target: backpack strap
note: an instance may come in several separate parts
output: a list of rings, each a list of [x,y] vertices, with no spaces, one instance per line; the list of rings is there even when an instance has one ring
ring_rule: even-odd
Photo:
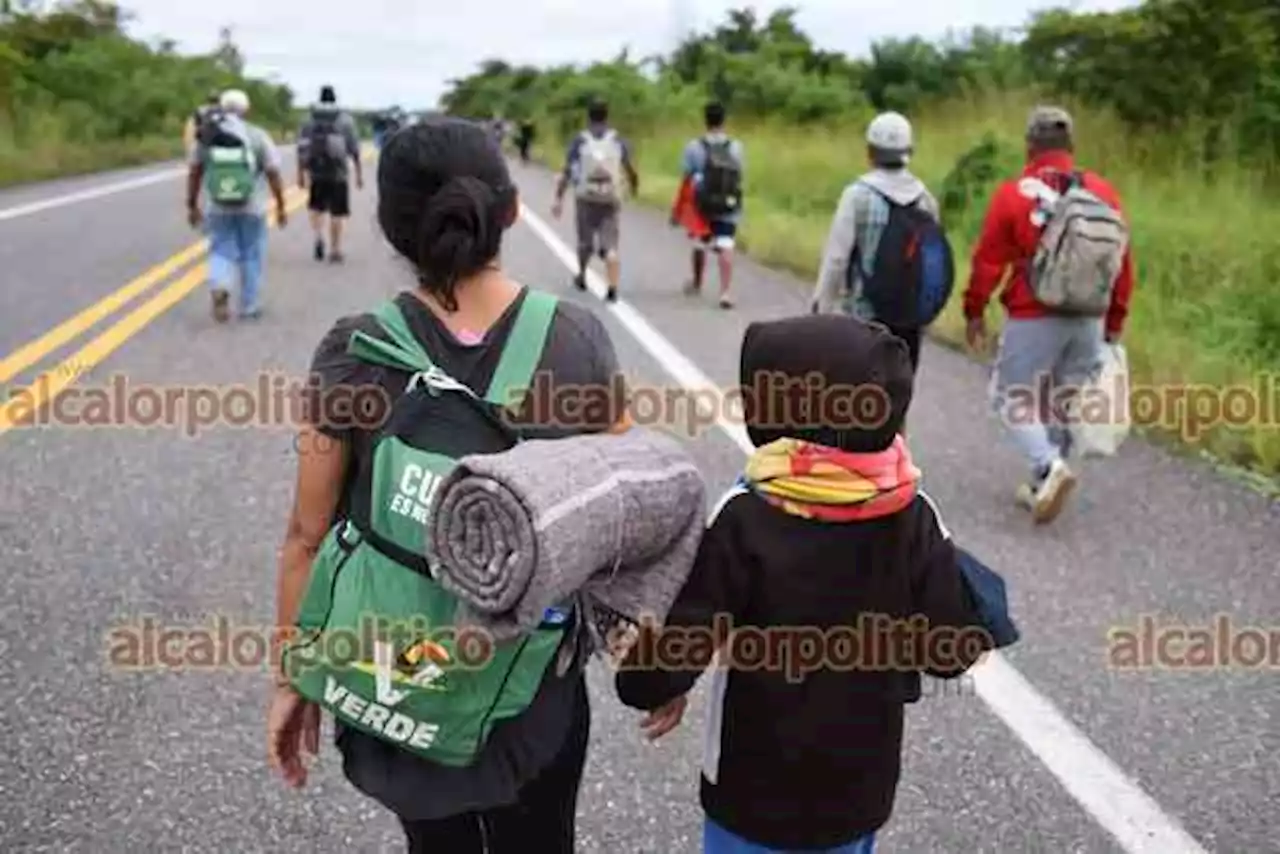
[[[353,332],[348,344],[348,353],[364,361],[414,373],[432,371],[435,367],[431,359],[413,335],[399,306],[394,300],[387,300],[372,312],[374,318],[392,340],[387,342],[358,330]]]
[[[488,389],[486,401],[516,412],[522,403],[542,355],[559,300],[551,294],[526,288],[526,293]]]

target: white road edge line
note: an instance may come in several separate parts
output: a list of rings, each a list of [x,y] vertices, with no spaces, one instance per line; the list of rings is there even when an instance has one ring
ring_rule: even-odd
[[[1207,850],[1167,813],[1019,673],[1002,655],[995,651],[971,671],[978,696],[1059,781],[1084,810],[1130,854],[1208,854]],[[715,384],[622,298],[606,306],[639,343],[681,384],[691,391],[706,389],[715,392]],[[577,257],[548,224],[522,204],[521,218],[572,273],[577,271]],[[747,454],[754,450],[742,425],[729,423],[717,414],[708,412],[719,428]],[[607,285],[595,271],[588,269],[587,288],[603,302]]]
[[[0,222],[99,198],[175,179],[185,174],[187,170],[182,167],[163,171],[78,192],[0,210]]]

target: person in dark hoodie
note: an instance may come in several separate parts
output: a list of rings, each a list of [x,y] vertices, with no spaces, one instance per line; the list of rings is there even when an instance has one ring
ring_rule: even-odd
[[[913,394],[913,372],[907,344],[881,326],[846,315],[814,315],[749,325],[740,354],[745,420],[755,450],[739,479],[713,513],[693,570],[662,628],[647,625],[613,648],[620,661],[615,687],[624,705],[651,713],[642,724],[655,739],[679,725],[690,689],[717,654],[701,787],[705,852],[872,852],[876,835],[890,817],[900,773],[905,704],[921,699],[921,675],[957,679],[990,650],[1016,641],[1000,577],[954,545],[934,503],[919,487],[920,475],[898,430]],[[875,410],[850,405],[869,395],[879,403],[875,416],[860,424],[837,413]],[[823,388],[803,387],[814,371],[824,379]],[[826,399],[816,414],[804,404]]]

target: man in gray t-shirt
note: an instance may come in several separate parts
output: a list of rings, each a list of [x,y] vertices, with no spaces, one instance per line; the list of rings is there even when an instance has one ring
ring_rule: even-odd
[[[353,164],[357,189],[363,189],[363,180],[359,136],[354,120],[349,113],[338,109],[335,90],[327,85],[322,88],[319,102],[299,131],[297,151],[298,186],[305,189],[310,178],[310,187],[308,207],[315,238],[314,256],[318,262],[325,257],[325,219],[329,220],[330,262],[339,263],[343,260],[341,240],[344,221],[350,216],[349,170],[348,159]]]
[[[273,194],[281,227],[287,223],[279,152],[268,132],[244,119],[250,107],[246,93],[231,89],[221,96],[218,110],[212,113],[198,132],[189,159],[187,191],[188,222],[195,228],[203,224],[210,243],[209,273],[215,320],[223,323],[227,319],[230,287],[238,272],[240,277],[240,317],[253,318],[260,314],[259,294],[267,238],[268,186]],[[206,197],[203,211],[199,205],[202,188]]]

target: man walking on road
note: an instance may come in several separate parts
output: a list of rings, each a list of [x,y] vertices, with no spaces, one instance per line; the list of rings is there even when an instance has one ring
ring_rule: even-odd
[[[364,188],[359,139],[354,120],[348,113],[339,109],[334,89],[326,84],[321,91],[319,104],[314,107],[310,117],[300,130],[297,149],[298,187],[305,188],[310,179],[309,209],[312,228],[315,235],[314,256],[318,262],[325,259],[325,222],[328,217],[330,244],[329,260],[334,264],[344,261],[341,245],[344,221],[350,216],[350,201],[348,159],[353,163],[357,190]]]
[[[209,269],[214,316],[219,323],[228,320],[229,289],[237,271],[240,275],[239,314],[244,319],[256,318],[260,313],[260,286],[265,257],[268,226],[266,196],[268,183],[274,197],[280,227],[287,222],[279,151],[267,132],[245,120],[250,104],[245,92],[230,89],[220,99],[221,116],[205,125],[191,154],[187,188],[188,221],[194,228],[204,222],[210,243]],[[202,186],[207,194],[206,211],[200,209],[199,202]]]
[[[744,165],[744,152],[741,142],[728,136],[725,130],[725,108],[715,101],[705,107],[704,114],[706,133],[688,143],[683,153],[682,169],[684,177],[692,182],[695,205],[710,230],[710,234],[700,239],[692,251],[693,277],[685,286],[685,292],[691,295],[700,293],[704,274],[707,247],[717,254],[720,289],[720,306],[727,309],[732,307],[731,284],[734,245],[742,208],[742,184]]]
[[[535,126],[532,120],[526,118],[520,122],[516,142],[522,163],[526,164],[530,163],[531,147],[535,138]]]
[[[622,180],[624,172],[633,196],[638,192],[638,176],[634,167],[628,143],[608,123],[608,107],[598,101],[588,108],[589,127],[573,138],[569,146],[563,171],[557,186],[552,215],[559,220],[563,209],[563,198],[570,183],[575,186],[575,207],[579,269],[573,283],[580,291],[586,288],[585,275],[591,255],[597,247],[600,257],[606,261],[609,302],[616,300],[620,278],[619,237],[623,192]]]
[[[866,136],[868,156],[871,169],[843,190],[834,216],[813,297],[812,307],[815,313],[849,313],[864,320],[881,322],[907,344],[913,371],[918,370],[922,329],[919,325],[899,325],[887,319],[866,291],[865,283],[890,270],[876,270],[881,260],[877,251],[884,248],[881,240],[897,208],[920,211],[936,224],[940,219],[938,203],[921,180],[908,170],[907,164],[913,151],[913,134],[910,122],[897,112],[887,112],[879,115],[869,124]],[[885,281],[885,287],[907,291],[912,283],[903,281]],[[937,285],[949,289],[950,279]],[[899,259],[884,258],[885,264]],[[907,220],[912,226],[920,220]],[[893,271],[902,270],[899,263]]]
[[[1001,297],[1007,314],[992,371],[992,403],[1033,470],[1031,482],[1018,487],[1017,500],[1041,524],[1057,517],[1077,480],[1067,465],[1073,438],[1063,419],[1062,401],[1100,369],[1103,343],[1120,340],[1134,283],[1130,245],[1119,196],[1109,183],[1093,172],[1078,170],[1074,161],[1073,122],[1067,111],[1054,107],[1037,107],[1030,116],[1026,136],[1028,162],[1020,178],[1004,182],[994,194],[972,261],[971,279],[964,301],[968,344],[976,350],[987,339],[983,310],[1010,265],[1014,269]]]

